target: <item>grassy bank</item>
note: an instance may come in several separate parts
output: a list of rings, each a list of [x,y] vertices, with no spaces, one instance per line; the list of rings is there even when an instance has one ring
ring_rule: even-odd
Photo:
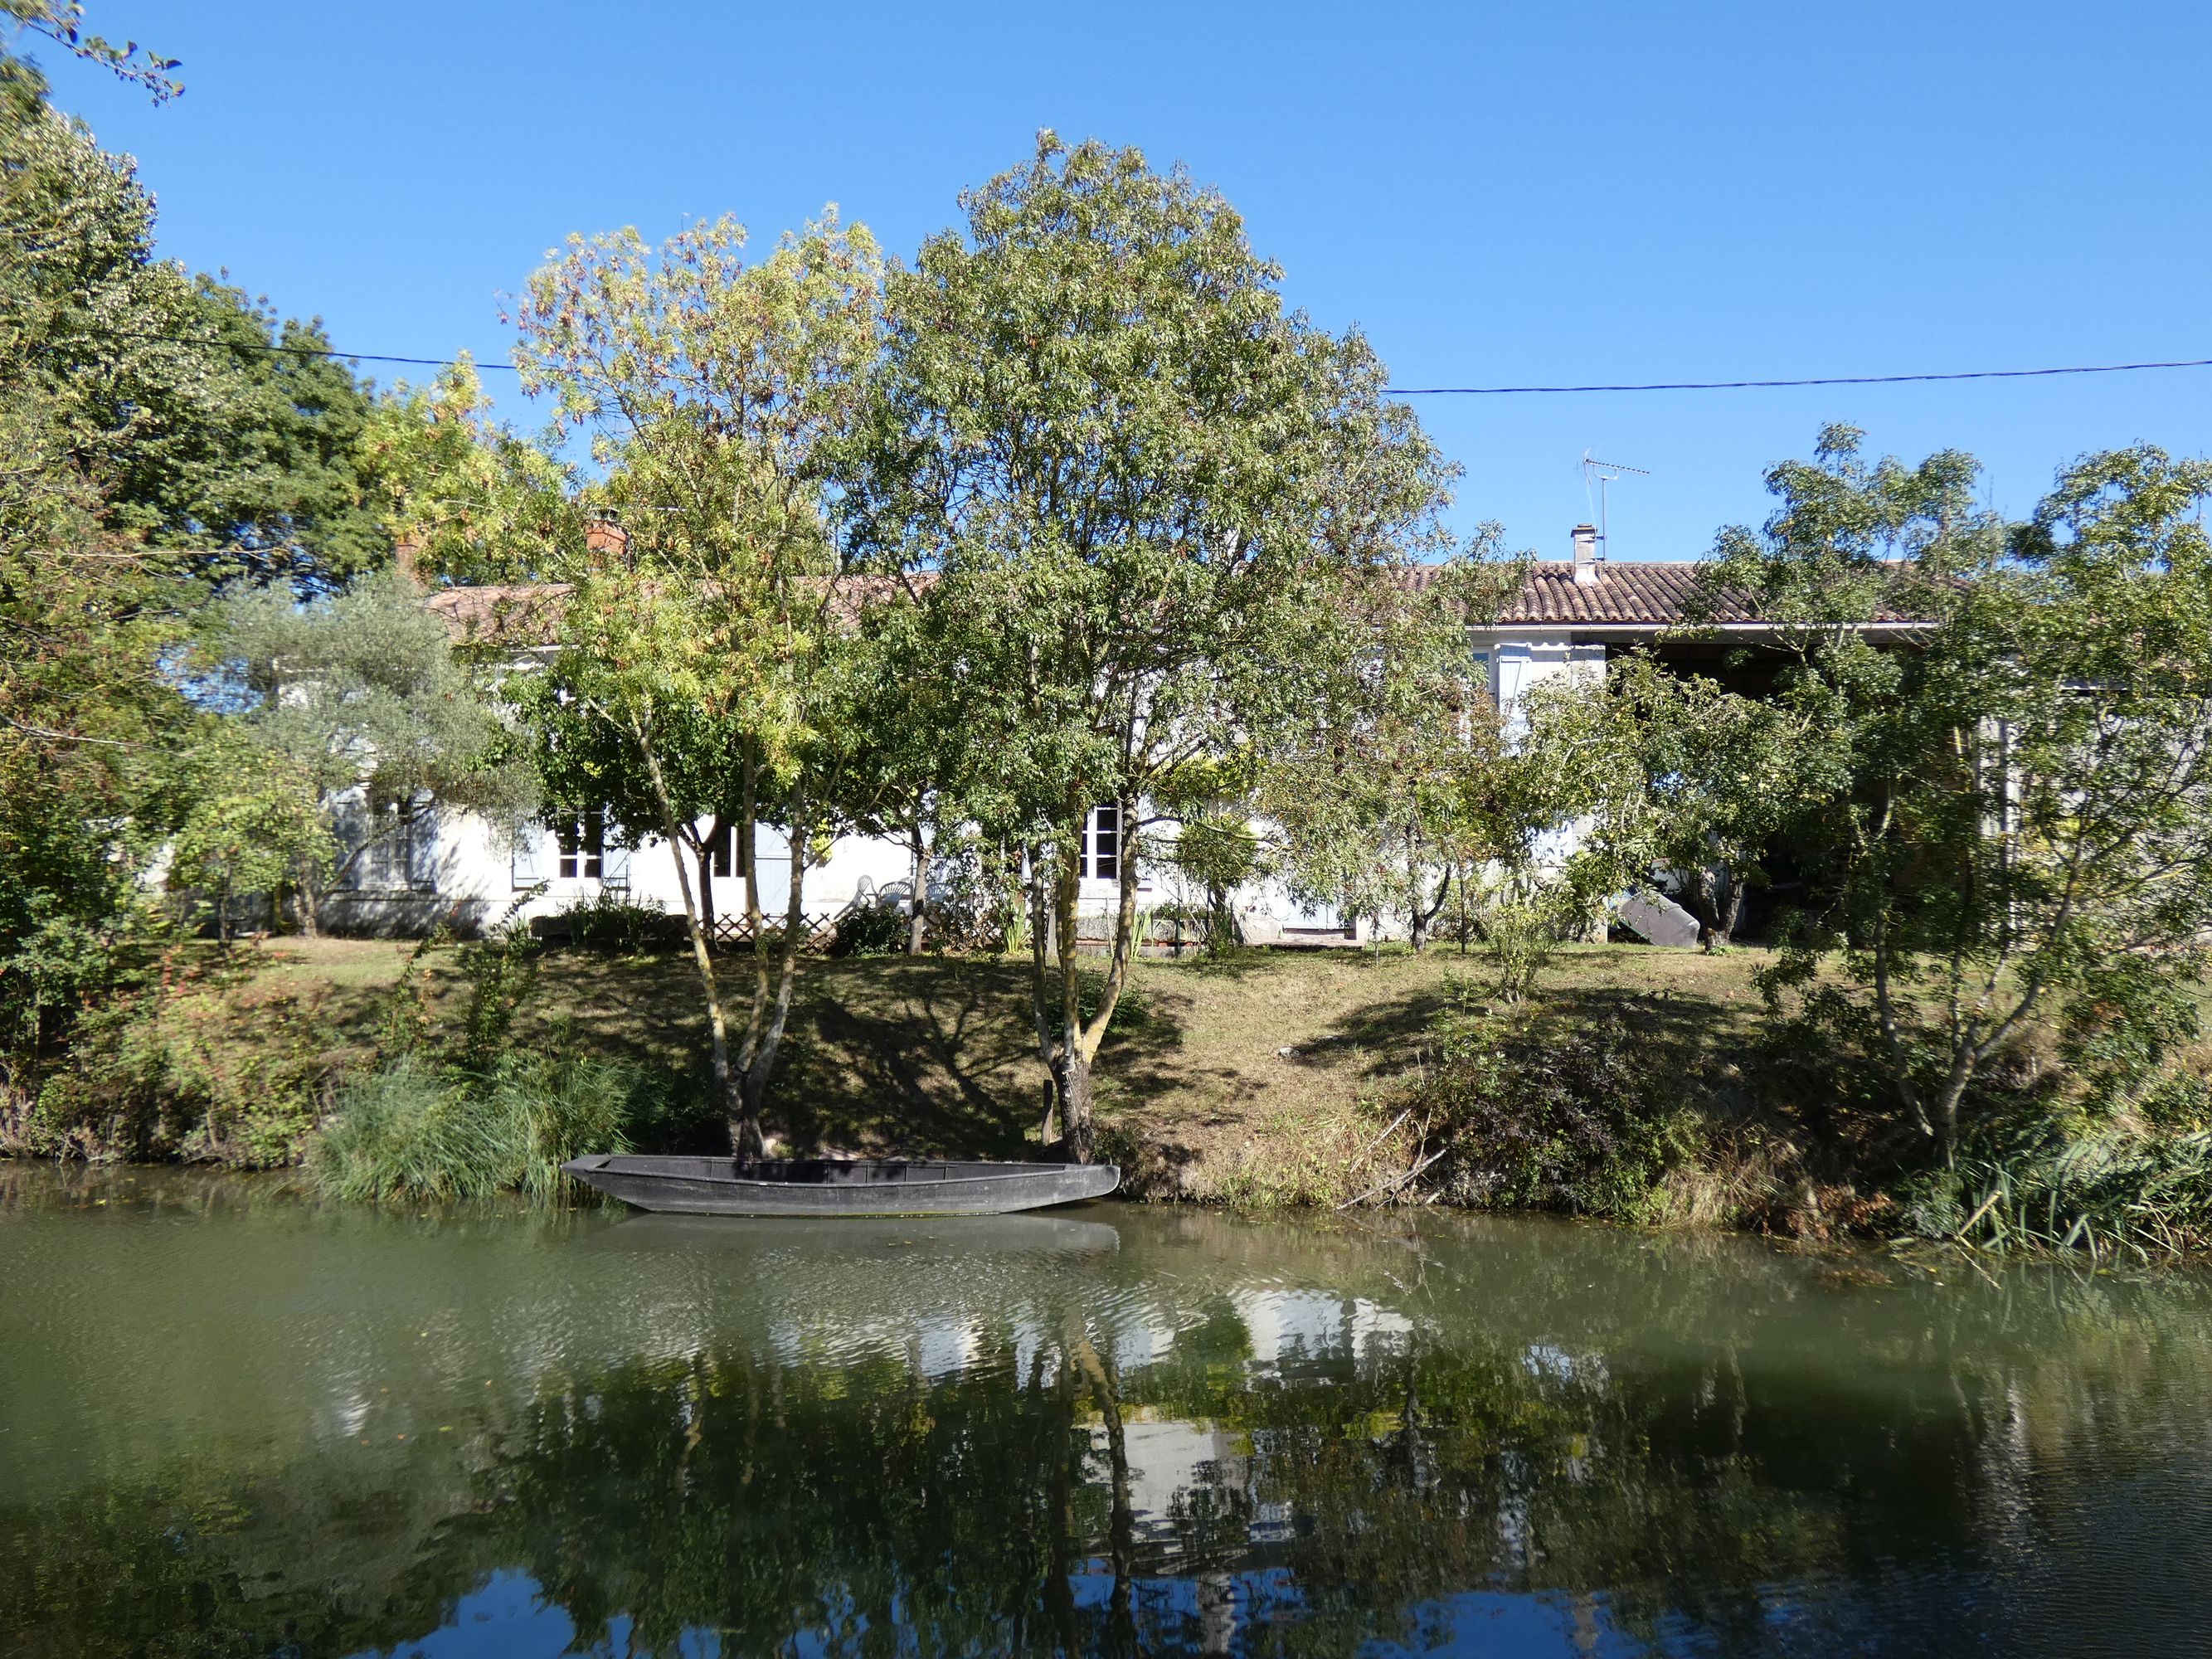
[[[1103,1144],[1146,1198],[1257,1205],[1401,1199],[1553,1208],[1651,1223],[1747,1226],[1802,1236],[1895,1231],[1911,1204],[1931,1201],[1908,1180],[1927,1153],[1868,1079],[1774,1038],[1753,981],[1759,951],[1717,956],[1615,945],[1564,948],[1521,1006],[1487,1005],[1475,964],[1452,953],[1253,952],[1224,963],[1144,962],[1100,1061],[1098,1103]],[[375,1150],[420,1123],[457,1145],[493,1144],[527,1182],[529,1146],[559,1146],[616,1122],[614,1104],[525,1121],[517,1067],[584,1061],[608,1075],[562,1080],[571,1099],[657,1079],[655,1110],[628,1130],[639,1146],[715,1148],[720,1127],[707,1101],[705,1031],[691,968],[679,954],[539,950],[486,1027],[483,956],[392,942],[283,939],[220,956],[202,949],[172,962],[159,1018],[138,1020],[100,1087],[138,1103],[140,1126],[106,1147],[244,1163],[286,1162],[313,1146],[333,1169],[333,1136],[312,1133],[318,1118],[350,1117],[357,1189],[373,1192]],[[1042,1076],[1033,1054],[1022,966],[993,960],[881,957],[808,963],[770,1109],[771,1127],[792,1149],[1013,1158],[1036,1149]],[[464,1055],[472,1031],[480,1047],[459,1073],[481,1086],[384,1087],[394,1049]],[[94,1145],[33,1146],[17,1121],[16,1150],[89,1152]],[[147,1079],[166,1103],[145,1127]],[[2023,1212],[2010,1198],[1972,1224]]]

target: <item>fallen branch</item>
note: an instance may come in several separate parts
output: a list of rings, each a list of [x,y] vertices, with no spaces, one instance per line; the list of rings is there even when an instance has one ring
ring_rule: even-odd
[[[1415,1178],[1438,1160],[1449,1150],[1448,1146],[1437,1150],[1419,1163],[1395,1177],[1382,1182],[1354,1198],[1346,1200],[1336,1206],[1339,1212],[1349,1209],[1379,1196],[1394,1192]]]

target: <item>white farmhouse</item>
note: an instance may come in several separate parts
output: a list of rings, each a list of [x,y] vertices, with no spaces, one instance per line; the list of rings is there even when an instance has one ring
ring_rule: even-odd
[[[410,836],[360,863],[349,885],[325,901],[324,925],[340,931],[417,934],[441,922],[457,933],[471,933],[507,915],[544,918],[610,894],[647,909],[681,913],[674,853],[659,838],[622,847],[597,813],[525,824],[493,823],[470,813],[428,813]],[[1469,629],[1469,647],[1507,717],[1531,686],[1555,674],[1601,674],[1608,658],[1638,647],[1657,649],[1664,659],[1725,680],[1729,653],[1772,635],[1774,628],[1743,610],[1723,613],[1691,639],[1679,636],[1696,587],[1697,567],[1686,562],[1610,562],[1600,556],[1598,533],[1586,524],[1574,529],[1571,559],[1532,563],[1518,594],[1492,623]],[[509,645],[519,655],[544,650],[566,586],[448,586],[427,600],[461,641]],[[910,892],[911,854],[899,842],[850,834],[835,842],[827,862],[807,870],[809,918],[825,923],[856,903],[903,901]],[[1251,943],[1341,944],[1370,937],[1371,924],[1297,904],[1277,885],[1256,883],[1236,901]],[[1082,911],[1103,919],[1115,901],[1127,835],[1109,805],[1091,813],[1082,844]],[[793,851],[784,836],[764,825],[750,848],[726,842],[712,860],[717,878],[742,877],[748,859],[758,868],[763,911],[780,915],[787,901]],[[1139,902],[1173,902],[1172,876],[1146,872]],[[717,910],[727,914],[735,891],[717,881]]]

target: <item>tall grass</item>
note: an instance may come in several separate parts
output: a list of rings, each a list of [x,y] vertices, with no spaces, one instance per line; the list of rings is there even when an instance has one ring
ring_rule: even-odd
[[[439,1069],[408,1056],[348,1086],[307,1146],[307,1165],[321,1191],[356,1200],[472,1199],[516,1189],[544,1202],[562,1195],[572,1185],[559,1164],[586,1153],[629,1151],[632,1128],[659,1114],[665,1104],[658,1085],[635,1068],[584,1059],[508,1059],[483,1074]]]
[[[2175,1134],[2145,1133],[2129,1126],[2112,1125],[2071,1135],[2053,1127],[2016,1146],[1990,1155],[1960,1158],[1956,1170],[1931,1175],[1909,1194],[1905,1212],[1915,1234],[1995,1249],[2081,1249],[2097,1256],[2129,1256],[2142,1261],[2212,1249],[2212,1129]]]

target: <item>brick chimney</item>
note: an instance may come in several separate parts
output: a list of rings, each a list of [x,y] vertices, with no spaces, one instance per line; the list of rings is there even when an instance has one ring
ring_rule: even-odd
[[[422,544],[414,530],[410,528],[402,532],[396,537],[394,547],[395,566],[399,574],[410,582],[417,586],[421,584],[419,564]]]
[[[588,511],[586,529],[586,549],[594,557],[628,563],[630,538],[615,508],[596,507]]]
[[[1575,526],[1572,533],[1572,561],[1573,580],[1577,586],[1594,586],[1599,580],[1598,533],[1595,526],[1586,523]]]

